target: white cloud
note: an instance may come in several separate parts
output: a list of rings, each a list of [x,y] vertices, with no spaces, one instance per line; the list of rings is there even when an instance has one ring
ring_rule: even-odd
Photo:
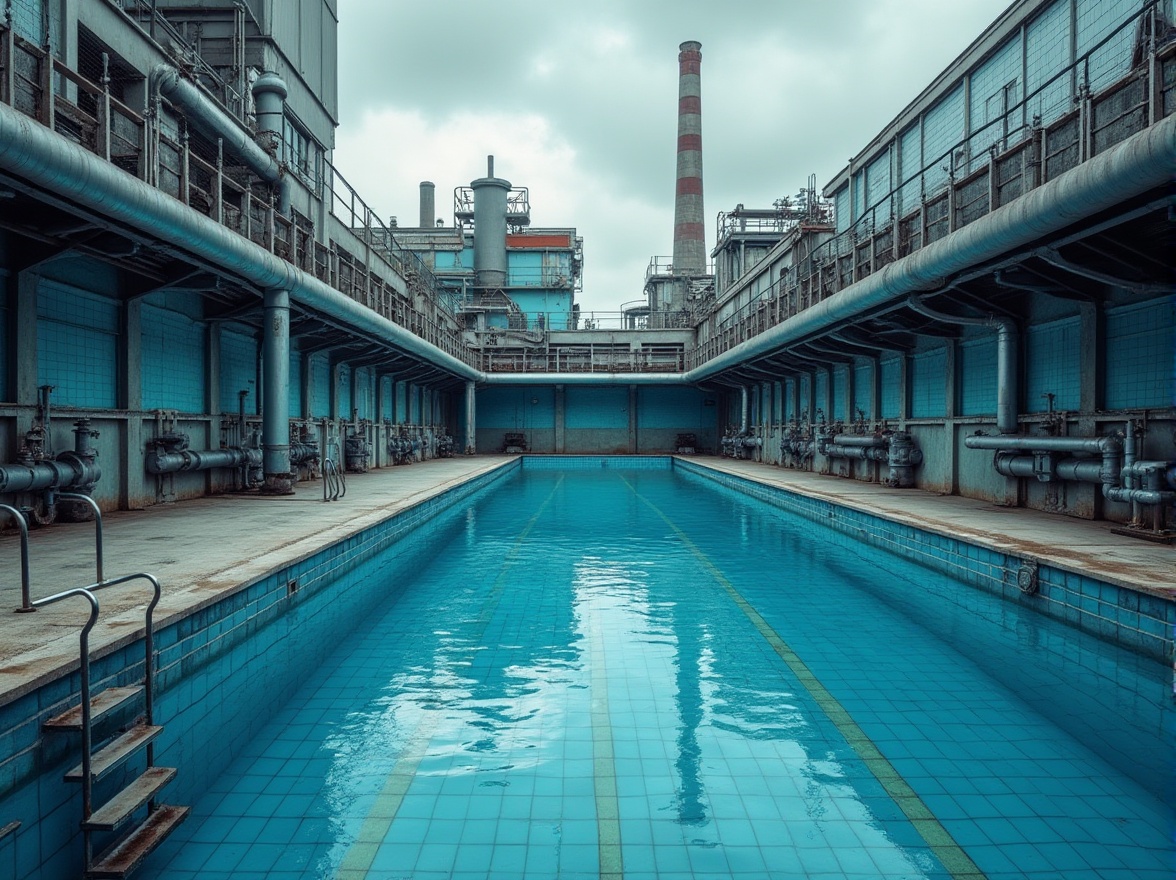
[[[819,3],[746,0],[721,5],[710,0],[596,0],[589,6],[529,3],[524,0],[454,0],[424,4],[402,0],[350,0],[340,9],[340,90],[343,116],[335,162],[373,208],[416,224],[418,181],[436,181],[438,214],[448,219],[451,189],[485,174],[485,154],[494,153],[497,174],[529,189],[536,226],[575,226],[585,240],[584,310],[605,310],[640,297],[648,259],[671,251],[675,163],[678,43],[691,38],[703,42],[702,94],[707,216],[741,203],[759,207],[797,191],[815,171],[822,186],[1002,12],[1008,0],[843,0]]]

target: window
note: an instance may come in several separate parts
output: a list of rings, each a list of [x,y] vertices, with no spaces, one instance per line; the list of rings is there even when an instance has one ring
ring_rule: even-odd
[[[284,121],[283,144],[283,159],[289,167],[309,182],[313,183],[315,179],[316,154],[313,141],[287,116]]]

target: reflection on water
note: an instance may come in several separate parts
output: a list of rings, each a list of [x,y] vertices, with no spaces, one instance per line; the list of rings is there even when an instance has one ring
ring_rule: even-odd
[[[169,878],[221,821],[256,820],[266,844],[281,845],[280,864],[326,878],[362,855],[376,876],[599,877],[607,824],[600,793],[614,791],[616,850],[631,875],[942,877],[943,867],[827,713],[679,536],[687,535],[801,658],[901,773],[908,774],[948,829],[984,842],[973,847],[984,871],[1015,873],[1001,854],[1007,847],[1085,846],[1084,858],[1131,859],[1132,876],[1148,877],[1170,847],[1163,808],[1130,778],[1118,778],[1083,740],[1092,718],[1059,728],[1044,720],[1102,704],[1053,672],[1059,644],[1086,657],[1104,649],[1085,637],[877,554],[813,539],[813,527],[761,506],[690,491],[671,473],[526,474],[438,527],[436,558],[380,617],[355,634],[245,756],[145,871],[148,877]],[[1134,739],[1125,749],[1161,751],[1166,713],[1127,685],[1140,675],[1118,656],[1124,718],[1091,716]],[[201,880],[226,880],[247,871],[240,849],[212,849],[199,866]],[[1131,851],[1072,842],[1076,822],[1109,838],[1130,834]],[[271,822],[273,803],[308,789],[293,823]],[[1090,691],[1101,691],[1094,662],[1069,671]],[[668,529],[633,490],[667,513],[680,533]],[[1040,706],[1015,689],[1026,681]]]

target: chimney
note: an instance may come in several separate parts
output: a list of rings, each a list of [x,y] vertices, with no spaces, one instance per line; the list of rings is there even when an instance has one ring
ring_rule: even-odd
[[[433,228],[436,219],[435,204],[435,184],[430,181],[421,181],[420,186],[420,206],[419,227],[424,228]]]
[[[673,273],[680,275],[703,275],[706,270],[706,251],[703,203],[700,69],[701,61],[701,43],[688,40],[680,45],[679,62],[679,97],[677,170],[673,259]]]

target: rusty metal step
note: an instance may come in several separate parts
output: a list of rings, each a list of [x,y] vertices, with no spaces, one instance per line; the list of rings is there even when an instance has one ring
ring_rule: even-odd
[[[134,811],[146,803],[174,778],[176,772],[175,768],[159,767],[150,767],[140,776],[101,807],[93,812],[89,819],[82,822],[82,828],[86,830],[113,830],[124,824]]]
[[[190,808],[186,806],[176,806],[160,805],[145,821],[127,836],[101,855],[98,859],[83,875],[87,878],[123,878],[135,870],[147,856],[163,842],[170,834],[189,814]]]
[[[91,722],[95,723],[101,717],[111,712],[133,699],[145,690],[141,685],[130,687],[116,687],[108,688],[91,698]],[[80,731],[82,726],[82,707],[79,705],[45,722],[42,727],[47,730],[70,731]]]
[[[151,726],[144,724],[137,724],[94,754],[91,761],[91,780],[96,782],[118,767],[136,751],[156,738],[164,729],[160,726]],[[64,780],[70,782],[81,782],[83,778],[82,764],[79,764],[66,774]]]

